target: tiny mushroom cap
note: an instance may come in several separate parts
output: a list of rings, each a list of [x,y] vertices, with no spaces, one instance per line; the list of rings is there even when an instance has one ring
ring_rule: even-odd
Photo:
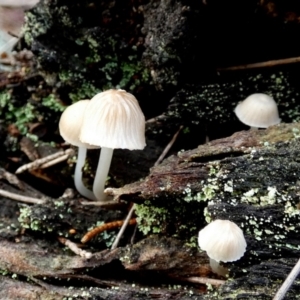
[[[259,128],[266,128],[273,125],[279,124],[281,120],[279,117],[277,105],[273,98],[265,94],[261,93],[256,93],[251,95],[237,105],[234,111],[239,120],[243,123],[249,126]]]
[[[215,220],[209,224],[203,229],[199,232],[198,241],[199,245],[201,249],[206,251],[208,256],[218,262],[220,261],[225,262],[230,262],[238,260],[243,256],[246,250],[246,242],[244,237],[243,232],[236,224],[228,220]]]
[[[59,124],[59,128],[60,134],[64,140],[72,145],[79,147],[84,147],[89,149],[100,148],[81,142],[79,137],[83,119],[84,112],[90,100],[81,100],[67,107],[62,114],[60,118]]]
[[[84,112],[90,100],[81,100],[66,108],[62,114],[59,123],[59,129],[60,133],[64,140],[73,145],[78,147],[78,152],[77,159],[74,176],[74,182],[75,186],[79,193],[80,193],[87,198],[92,200],[96,200],[96,198],[92,192],[84,186],[82,179],[82,170],[84,166],[87,152],[87,149],[98,148],[94,146],[84,143],[80,141],[79,136],[82,124]]]
[[[120,89],[110,89],[94,96],[91,100],[85,112],[84,122],[81,131],[80,138],[82,142],[103,147],[116,149],[117,148],[135,150],[133,149],[138,149],[142,150],[145,146],[145,119],[137,100],[132,94]]]

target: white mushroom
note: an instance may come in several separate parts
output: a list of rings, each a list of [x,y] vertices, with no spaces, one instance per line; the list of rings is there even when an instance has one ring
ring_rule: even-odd
[[[74,183],[77,190],[81,194],[87,198],[92,200],[96,200],[96,199],[92,191],[91,191],[85,187],[82,181],[82,169],[84,165],[87,151],[87,149],[98,148],[85,143],[83,143],[79,140],[79,136],[82,124],[83,116],[85,109],[90,100],[81,100],[66,108],[62,114],[59,123],[59,129],[60,133],[64,140],[73,145],[78,147],[78,154],[77,161],[75,169],[74,178]]]
[[[238,260],[243,256],[246,250],[246,242],[244,237],[243,232],[236,224],[228,220],[215,220],[209,224],[199,232],[198,239],[199,247],[207,252],[207,254],[210,258],[210,264],[213,271],[219,274],[224,275],[224,268],[220,267],[219,262],[230,262]]]
[[[117,148],[133,150],[138,149],[142,150],[145,146],[145,119],[137,100],[132,94],[128,93],[124,90],[119,90],[111,89],[94,96],[90,101],[85,111],[82,129],[81,128],[80,140],[85,143],[102,147],[93,187],[94,194],[99,201],[106,201],[107,197],[104,193],[105,182],[108,174],[113,153],[113,149]]]
[[[270,126],[278,124],[281,121],[279,117],[277,105],[273,98],[265,94],[259,93],[255,93],[246,98],[246,99],[238,104],[234,111],[239,120],[243,123],[251,127],[258,128],[266,128]]]

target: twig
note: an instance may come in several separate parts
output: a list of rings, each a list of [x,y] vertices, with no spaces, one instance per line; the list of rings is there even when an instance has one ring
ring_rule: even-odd
[[[0,168],[0,179],[2,179],[2,178],[6,180],[11,184],[17,187],[19,188],[17,189],[24,190],[25,188],[24,183],[20,181],[16,175],[8,172],[4,169]]]
[[[121,227],[124,222],[125,221],[115,221],[109,223],[103,224],[95,228],[88,232],[82,237],[81,242],[84,243],[88,242],[90,240],[95,236],[98,234],[107,230],[111,230],[116,228]],[[133,225],[136,224],[136,219],[134,218],[129,221],[129,225]]]
[[[217,71],[219,72],[228,71],[245,70],[249,69],[260,68],[271,67],[281,65],[296,63],[299,63],[300,61],[300,57],[292,57],[294,58],[289,58],[276,60],[272,60],[264,62],[255,63],[229,67],[225,68],[218,68]]]
[[[300,258],[294,267],[291,271],[286,279],[280,288],[275,295],[273,299],[274,300],[283,300],[286,294],[289,289],[300,272]]]
[[[76,254],[86,259],[90,259],[92,257],[92,253],[90,252],[88,252],[79,248],[78,247],[75,243],[67,239],[62,237],[58,237],[58,240]]]
[[[147,120],[146,123],[147,124],[153,123],[163,119],[166,117],[164,114],[162,114],[160,115],[155,117]]]
[[[42,169],[47,168],[51,166],[55,165],[63,161],[68,159],[72,154],[66,154],[64,155],[59,157],[48,162],[41,165],[40,168]]]
[[[45,202],[45,200],[35,198],[26,196],[24,196],[17,194],[13,193],[0,189],[0,196],[6,197],[10,199],[26,203],[35,204],[44,204]]]
[[[205,284],[209,284],[217,286],[223,285],[226,281],[222,280],[214,279],[203,277],[190,277],[186,278],[182,277],[173,277],[173,276],[171,277],[180,281],[182,281],[194,283]]]
[[[117,235],[114,242],[111,247],[112,250],[116,248],[117,248],[119,242],[126,228],[129,223],[133,213],[135,209],[135,204],[133,204],[124,221],[122,225],[120,230]]]
[[[114,200],[110,201],[104,201],[106,202],[102,201],[81,201],[81,205],[86,205],[99,206],[105,208],[113,207],[115,206],[119,206],[120,204],[121,203]]]
[[[131,238],[130,243],[131,245],[134,244],[135,239],[138,226],[138,224],[136,224]]]
[[[179,134],[183,127],[184,126],[180,126],[180,127],[176,133],[175,133],[173,137],[169,143],[165,148],[160,156],[155,163],[154,166],[157,166],[165,157],[172,146],[175,142]]]
[[[74,151],[73,149],[66,149],[68,150],[58,152],[47,156],[24,165],[18,168],[15,173],[18,174],[28,170],[33,170],[39,168],[44,164],[57,158],[65,155],[69,155],[67,156],[73,155]]]

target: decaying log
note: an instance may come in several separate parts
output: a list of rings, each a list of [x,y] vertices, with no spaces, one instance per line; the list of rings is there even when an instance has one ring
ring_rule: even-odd
[[[117,199],[129,199],[137,203],[136,210],[138,217],[139,228],[146,234],[150,232],[176,236],[193,246],[197,246],[196,240],[198,231],[208,222],[215,219],[229,219],[239,225],[244,231],[247,242],[247,252],[239,262],[228,264],[236,281],[242,280],[243,285],[232,283],[223,286],[220,291],[230,298],[234,290],[227,288],[235,286],[236,295],[247,295],[251,298],[260,296],[269,299],[275,292],[274,288],[288,273],[300,252],[299,240],[300,218],[299,202],[300,188],[299,184],[300,168],[299,160],[300,150],[299,132],[300,123],[276,125],[266,130],[254,130],[239,132],[230,137],[213,141],[194,150],[183,152],[171,157],[160,165],[152,168],[150,175],[143,180],[120,188],[109,190]],[[289,295],[295,295],[298,288],[296,283]],[[257,270],[262,268],[264,270],[258,278]],[[254,294],[251,290],[254,285],[257,290]]]
[[[107,299],[143,299],[147,297],[161,299],[171,299],[175,297],[179,299],[202,299],[201,295],[194,287],[190,287],[184,283],[184,286],[180,286],[180,277],[188,275],[206,275],[210,273],[207,264],[207,258],[196,250],[184,246],[182,242],[169,238],[151,237],[136,245],[131,247],[95,253],[90,259],[84,259],[78,256],[72,256],[61,252],[59,248],[52,252],[39,245],[24,243],[14,243],[0,240],[0,253],[1,257],[0,268],[5,275],[9,274],[15,279],[30,279],[28,283],[12,282],[7,278],[1,277],[0,284],[4,291],[12,293],[25,293],[26,288],[32,287],[32,295],[24,294],[23,299],[33,299],[40,291],[47,294],[48,290],[54,292],[57,297],[72,296],[79,295],[80,299],[92,299],[97,296]],[[72,286],[72,289],[58,288],[57,283],[61,286]],[[174,285],[174,279],[168,276],[174,276],[178,283]],[[107,280],[110,277],[119,279]],[[167,285],[173,281],[172,287]],[[154,285],[160,285],[158,290]],[[140,278],[141,271],[144,276]],[[76,288],[79,284],[82,288]]]
[[[116,200],[135,202],[139,230],[145,234],[158,233],[145,239],[134,245],[109,251],[95,252],[105,247],[101,238],[88,243],[84,249],[94,254],[88,259],[77,257],[69,250],[67,254],[62,252],[62,246],[57,240],[58,235],[78,243],[89,226],[96,223],[97,217],[108,220],[117,214],[110,214],[98,208],[80,207],[80,202],[66,199],[46,200],[45,204],[22,205],[18,219],[10,231],[5,227],[0,230],[1,241],[0,246],[1,255],[0,268],[9,274],[17,274],[22,278],[33,278],[40,281],[40,286],[48,285],[55,290],[57,280],[64,286],[76,285],[87,286],[93,285],[97,287],[97,296],[125,299],[143,299],[143,297],[152,297],[146,289],[150,288],[158,299],[162,299],[194,297],[198,299],[234,299],[238,297],[246,299],[271,299],[299,257],[299,179],[300,173],[299,162],[300,152],[299,143],[300,123],[277,125],[266,130],[253,130],[238,132],[232,136],[201,145],[197,149],[179,152],[151,170],[150,175],[143,180],[117,189],[110,189]],[[208,259],[205,253],[199,251],[197,244],[197,232],[208,222],[218,218],[232,220],[243,229],[247,242],[247,250],[245,256],[239,261],[226,264],[229,269],[230,280],[220,287],[205,290],[183,285],[185,279],[191,276],[214,278],[208,266]],[[153,286],[171,283],[182,285],[177,291],[153,290]],[[287,299],[296,299],[299,289],[298,279],[287,294]],[[7,182],[8,174],[2,171],[2,186],[12,188]],[[11,179],[12,184],[17,188],[21,183]],[[122,219],[121,212],[117,219]]]

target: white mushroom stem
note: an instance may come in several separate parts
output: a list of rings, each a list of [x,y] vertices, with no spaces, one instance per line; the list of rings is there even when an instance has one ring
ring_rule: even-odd
[[[215,260],[211,258],[210,259],[210,266],[212,270],[214,273],[219,275],[225,277],[228,275],[228,270],[227,268],[220,265],[220,263]]]
[[[86,157],[87,149],[88,148],[82,147],[78,147],[78,154],[77,161],[75,169],[74,178],[74,183],[77,190],[80,194],[87,198],[91,200],[96,200],[96,198],[92,191],[86,188],[83,183],[82,180],[82,170],[84,166]]]
[[[104,192],[105,184],[108,174],[110,166],[113,153],[113,148],[110,148],[102,147],[95,177],[93,186],[93,190],[94,194],[98,201],[107,201],[107,196]]]

